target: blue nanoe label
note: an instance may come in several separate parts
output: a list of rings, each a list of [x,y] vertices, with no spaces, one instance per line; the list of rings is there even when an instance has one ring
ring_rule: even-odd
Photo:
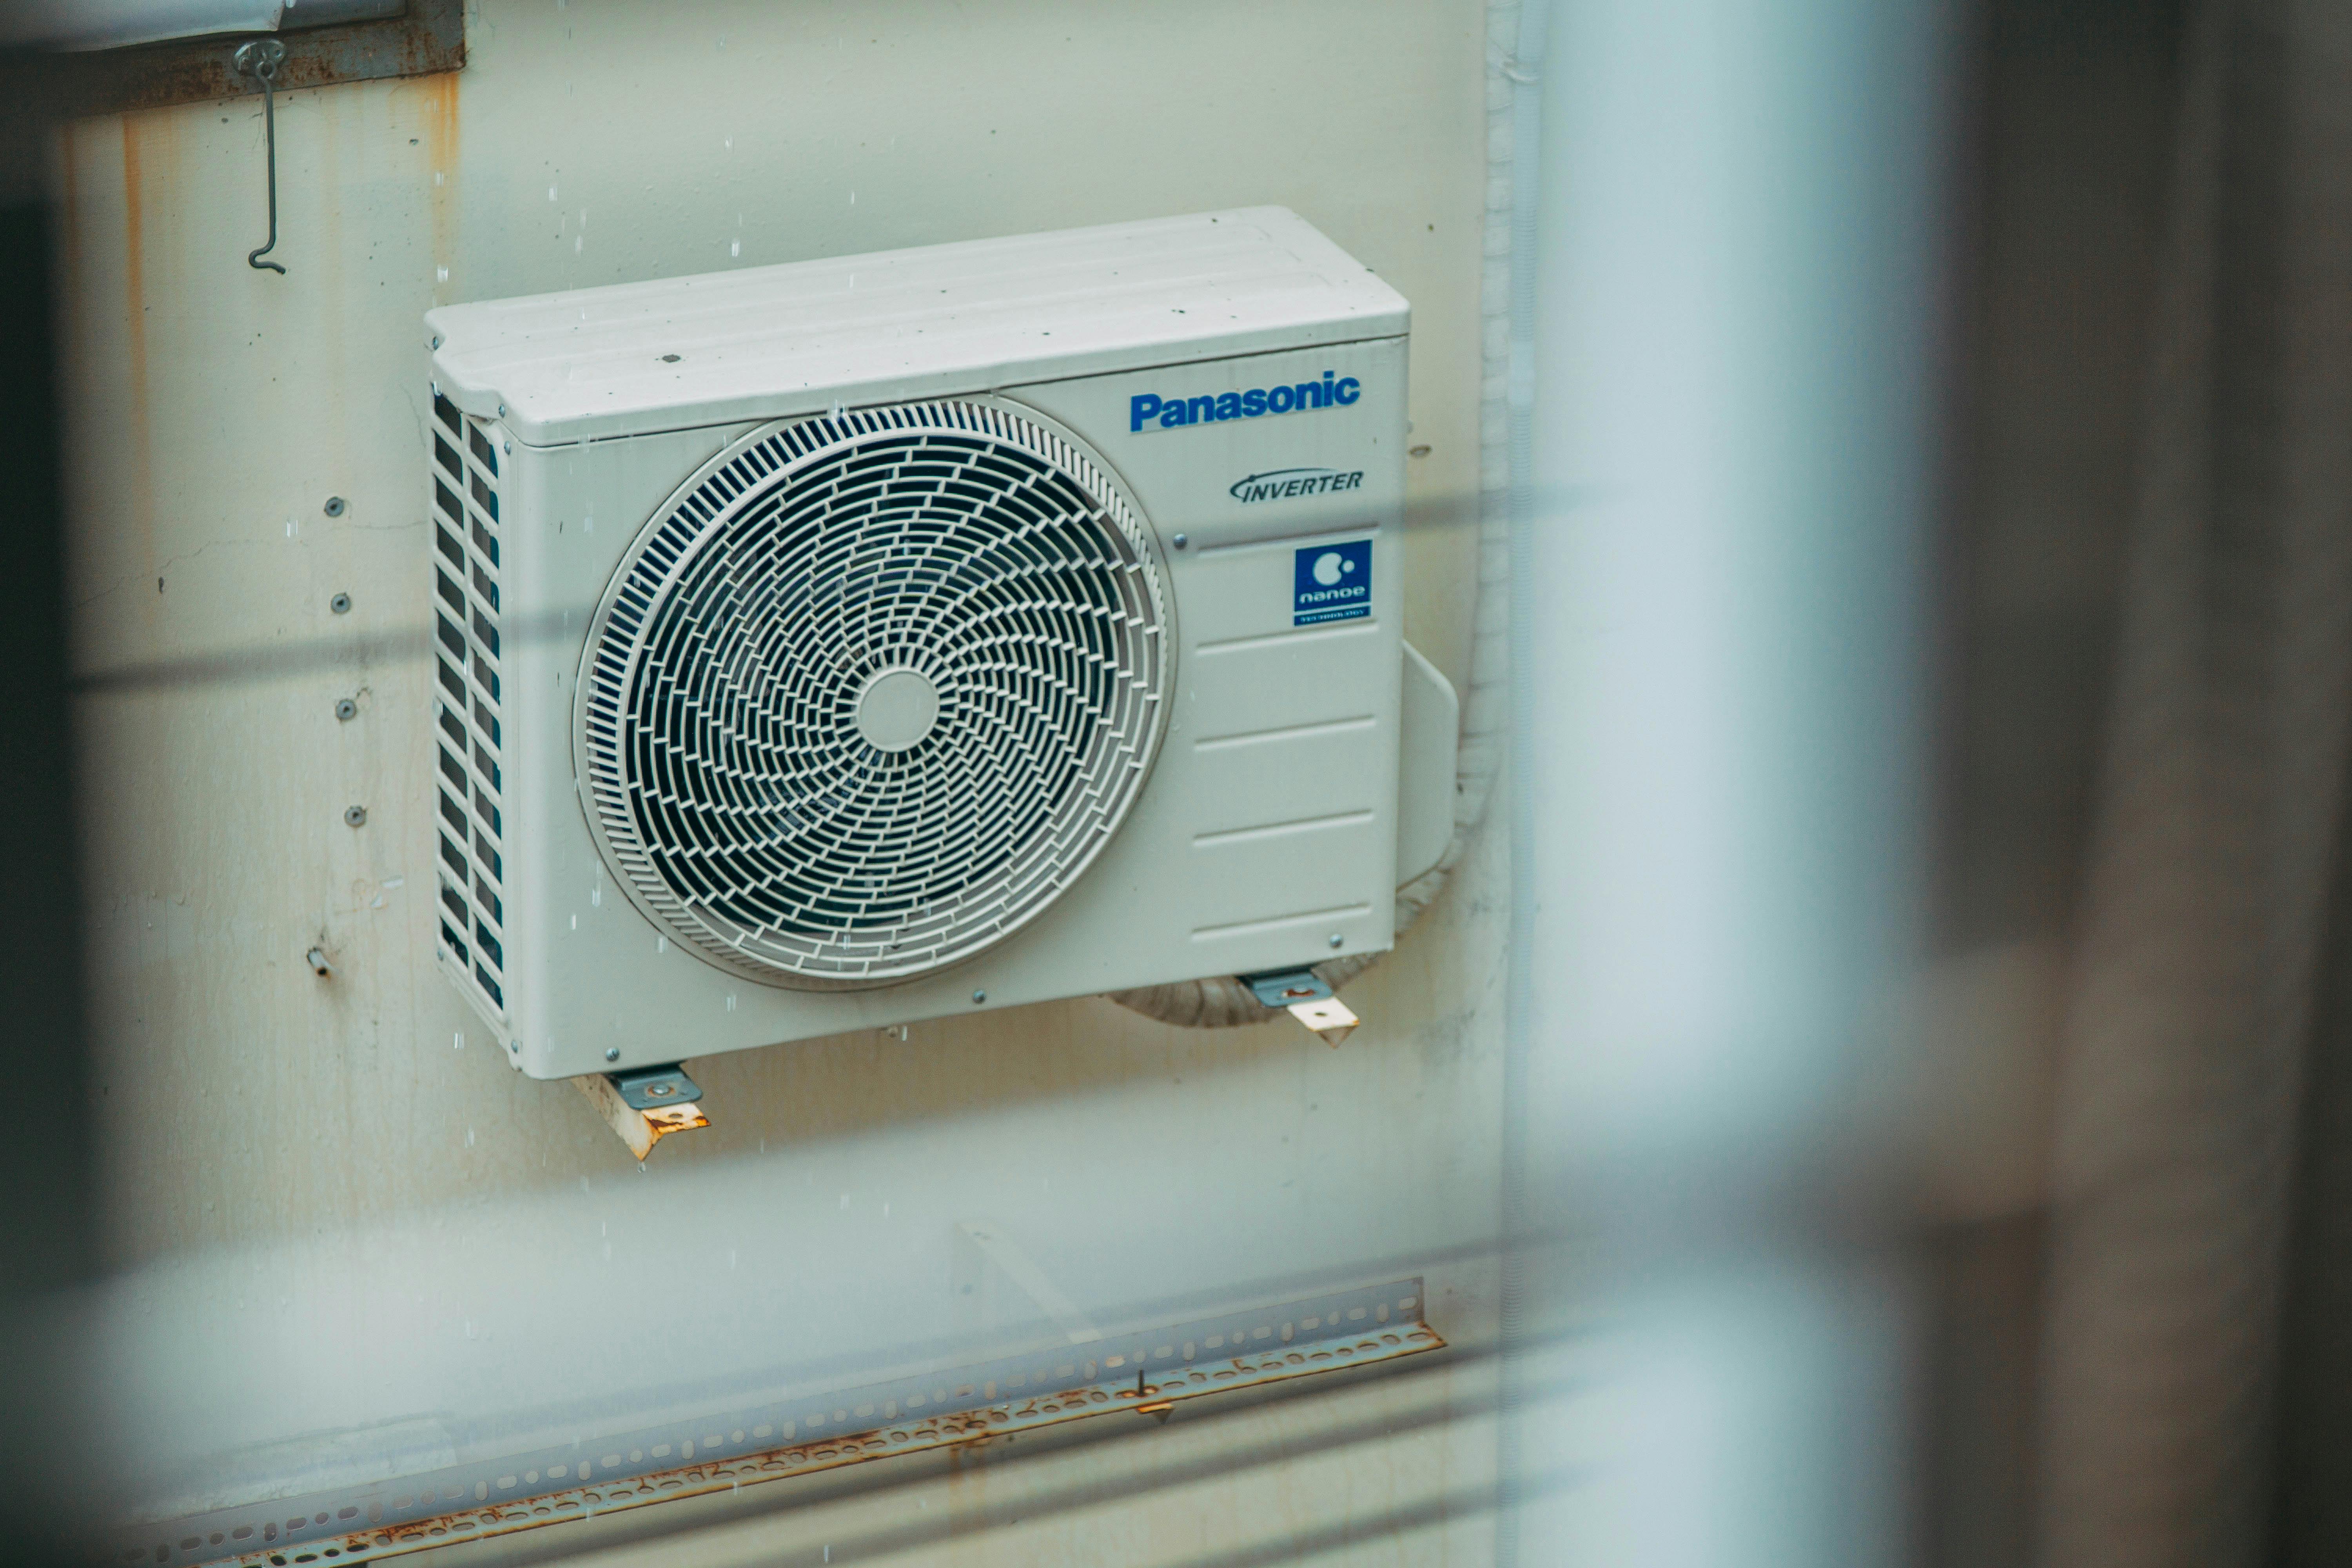
[[[1372,543],[1368,540],[1349,543],[1305,547],[1296,551],[1294,573],[1294,627],[1370,616]]]

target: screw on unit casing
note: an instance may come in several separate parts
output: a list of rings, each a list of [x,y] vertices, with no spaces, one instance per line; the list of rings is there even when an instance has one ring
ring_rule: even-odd
[[[339,592],[331,597],[330,604],[331,612],[340,615],[348,613],[352,607],[352,599],[350,594]]]
[[[356,702],[352,698],[346,697],[337,700],[334,705],[335,717],[340,721],[348,721],[354,718],[358,710]]]
[[[986,999],[986,992],[982,989],[975,989],[972,994],[972,1001],[976,1004],[984,1003]]]
[[[367,819],[367,812],[365,806],[355,805],[347,807],[343,815],[343,819],[347,826],[356,828],[364,825]]]
[[[1333,933],[1329,939],[1329,945],[1336,950],[1343,945],[1344,938],[1340,933]]]
[[[342,497],[331,496],[327,499],[323,509],[326,516],[332,518],[343,515],[347,504]]]
[[[1185,549],[1189,543],[1188,537],[1185,533],[1180,532],[1173,536],[1171,542],[1174,548],[1181,550]]]
[[[608,1047],[604,1053],[604,1058],[608,1061],[617,1061],[621,1054],[617,1047]]]

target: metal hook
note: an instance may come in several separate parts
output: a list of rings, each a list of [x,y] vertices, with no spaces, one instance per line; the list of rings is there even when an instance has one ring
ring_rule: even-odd
[[[255,76],[260,82],[265,97],[268,190],[268,237],[265,244],[248,254],[248,265],[255,269],[271,269],[284,276],[287,268],[274,261],[260,259],[276,247],[278,237],[274,123],[274,80],[286,54],[284,46],[273,38],[246,42],[236,52],[233,61],[240,73]]]

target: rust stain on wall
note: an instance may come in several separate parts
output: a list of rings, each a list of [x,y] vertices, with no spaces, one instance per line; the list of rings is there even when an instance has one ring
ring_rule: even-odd
[[[120,120],[123,176],[126,345],[132,415],[143,446],[146,403],[146,340],[143,316],[145,293],[143,231],[144,153],[136,121],[127,114]]]
[[[126,114],[120,119],[122,162],[124,362],[123,438],[131,459],[124,478],[130,491],[120,502],[129,512],[142,578],[152,575],[157,553],[154,533],[152,427],[145,219],[153,150],[149,145],[147,117]],[[153,602],[142,596],[141,619],[153,634],[157,611]]]
[[[455,187],[461,146],[457,74],[450,73],[421,79],[406,89],[423,91],[423,177],[434,183],[427,188],[431,254],[426,265],[437,268],[448,265],[454,247],[456,221]],[[436,269],[434,275],[432,300],[435,304],[444,303],[445,292]]]

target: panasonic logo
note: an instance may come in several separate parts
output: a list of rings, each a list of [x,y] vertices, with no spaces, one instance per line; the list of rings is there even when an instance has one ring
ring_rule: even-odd
[[[1253,474],[1229,487],[1229,495],[1243,504],[1345,491],[1360,487],[1364,477],[1363,470],[1346,471],[1318,468],[1299,468]]]
[[[1130,397],[1130,432],[1140,432],[1151,426],[1168,428],[1351,405],[1360,399],[1362,385],[1357,377],[1335,377],[1335,373],[1327,369],[1318,380],[1242,392],[1171,398],[1146,392]]]

